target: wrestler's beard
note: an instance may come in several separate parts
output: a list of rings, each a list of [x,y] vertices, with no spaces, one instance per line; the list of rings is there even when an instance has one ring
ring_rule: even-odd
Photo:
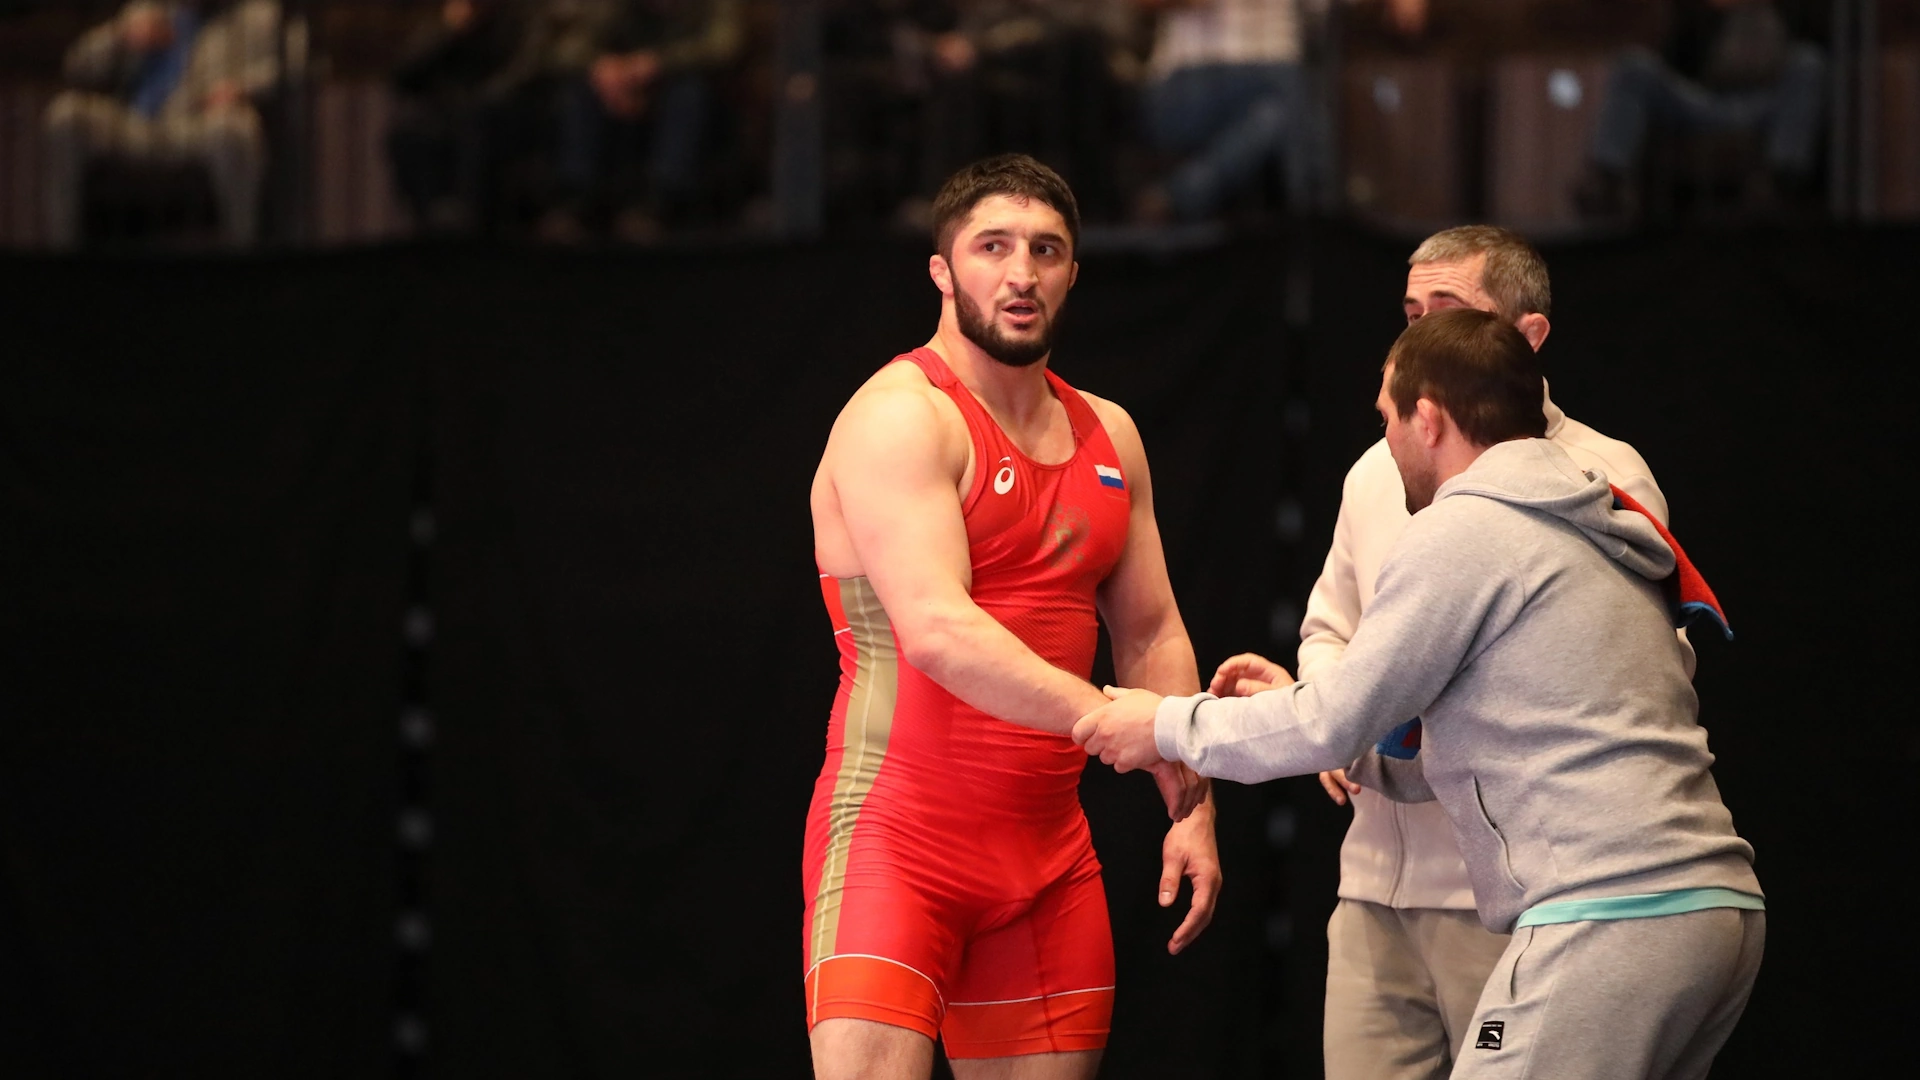
[[[1055,326],[1054,320],[1036,298],[1034,302],[1039,309],[1040,322],[1039,335],[1029,340],[1016,340],[1006,337],[983,313],[981,309],[964,291],[956,289],[954,294],[959,327],[964,336],[994,360],[1010,367],[1026,367],[1038,362],[1050,352]]]

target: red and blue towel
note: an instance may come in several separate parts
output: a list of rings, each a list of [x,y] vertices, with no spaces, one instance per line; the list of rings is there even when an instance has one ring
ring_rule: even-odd
[[[1668,596],[1675,627],[1685,627],[1704,617],[1711,619],[1727,640],[1733,640],[1733,635],[1723,610],[1711,588],[1664,524],[1635,499],[1617,486],[1612,486],[1615,508],[1640,513],[1650,521],[1674,553],[1676,564],[1675,571],[1661,582]]]

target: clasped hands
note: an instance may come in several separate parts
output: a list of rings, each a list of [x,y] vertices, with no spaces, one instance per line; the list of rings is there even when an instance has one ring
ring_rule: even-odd
[[[1183,763],[1164,759],[1159,753],[1154,730],[1155,715],[1164,697],[1145,690],[1103,686],[1110,703],[1078,719],[1071,732],[1074,741],[1120,773],[1142,768],[1152,772],[1171,817],[1179,822],[1206,796],[1206,782]],[[1220,664],[1208,687],[1216,697],[1247,696],[1294,682],[1286,669],[1256,654],[1242,653]]]

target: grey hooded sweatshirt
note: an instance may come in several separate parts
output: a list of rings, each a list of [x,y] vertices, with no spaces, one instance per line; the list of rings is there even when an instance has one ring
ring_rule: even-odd
[[[1431,506],[1415,515],[1380,571],[1376,595],[1338,663],[1319,679],[1233,700],[1201,695],[1166,699],[1154,719],[1160,755],[1187,763],[1203,775],[1248,783],[1351,766],[1353,778],[1401,802],[1440,801],[1464,855],[1482,923],[1505,933],[1523,911],[1539,903],[1717,887],[1760,896],[1749,844],[1737,835],[1709,770],[1712,760],[1661,581],[1675,570],[1675,554],[1644,515],[1615,509],[1606,476],[1584,471],[1549,440],[1527,439],[1497,444],[1440,487]],[[1423,720],[1422,746],[1412,761],[1383,757],[1372,746],[1391,729],[1416,715]]]

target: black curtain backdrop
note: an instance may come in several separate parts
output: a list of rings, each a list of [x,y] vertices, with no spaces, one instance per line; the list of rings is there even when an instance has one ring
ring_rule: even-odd
[[[6,263],[5,342],[0,358],[0,864],[0,1076],[380,1076],[390,1067],[396,738],[414,377],[387,347],[389,305],[334,269],[300,264],[178,266]]]
[[[396,848],[411,500],[426,491],[438,520],[424,584],[436,627],[420,689],[438,721],[424,788],[437,827],[426,865],[425,1073],[441,1076],[805,1076],[798,845],[836,671],[811,559],[805,492],[832,416],[873,368],[930,336],[938,305],[916,245],[538,255],[426,249],[225,263],[0,261],[9,314],[0,360],[0,1072],[10,1075],[378,1076],[414,1071],[394,1052]],[[1546,354],[1555,397],[1575,416],[1642,449],[1671,500],[1676,531],[1724,600],[1739,640],[1700,642],[1703,711],[1734,820],[1756,846],[1773,929],[1759,989],[1718,1070],[1727,1075],[1818,1074],[1890,1061],[1902,996],[1875,992],[1913,964],[1916,934],[1886,906],[1905,866],[1917,743],[1893,699],[1913,581],[1898,507],[1915,379],[1899,307],[1916,282],[1914,232],[1675,236],[1548,250],[1558,299]],[[1173,580],[1204,671],[1241,648],[1292,658],[1268,623],[1317,573],[1345,468],[1378,433],[1369,404],[1394,333],[1408,241],[1329,227],[1193,253],[1088,255],[1054,363],[1067,380],[1127,405],[1144,431]],[[1112,902],[1122,987],[1105,1077],[1317,1076],[1324,935],[1345,818],[1308,779],[1219,788],[1227,889],[1214,927],[1182,958],[1163,952],[1178,915],[1153,903],[1164,817],[1147,781],[1092,765],[1082,786]],[[1306,513],[1297,544],[1275,509],[1292,496]]]

